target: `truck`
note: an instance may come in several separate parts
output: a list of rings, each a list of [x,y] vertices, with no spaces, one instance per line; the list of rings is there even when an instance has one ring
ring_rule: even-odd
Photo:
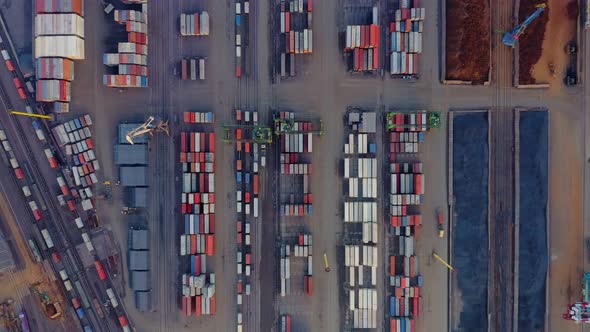
[[[54,246],[54,244],[50,235],[47,229],[45,228],[41,230],[41,235],[42,233],[43,238],[48,249],[53,248]]]

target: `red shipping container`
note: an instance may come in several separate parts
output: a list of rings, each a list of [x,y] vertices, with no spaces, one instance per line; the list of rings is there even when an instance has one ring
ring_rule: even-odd
[[[14,70],[15,70],[11,60],[7,60],[5,61],[6,67],[7,67],[9,71],[14,72]]]
[[[180,146],[181,152],[186,152],[186,134],[187,133],[183,132],[181,134],[181,141]]]
[[[246,265],[251,265],[251,254],[249,253],[245,255],[245,259]]]
[[[194,19],[194,30],[196,35],[200,35],[200,29],[199,18],[199,14],[195,14],[193,15]]]
[[[253,180],[253,190],[255,195],[258,195],[259,191],[259,177],[258,175],[254,175]]]
[[[372,24],[370,27],[370,31],[371,47],[378,47],[379,45],[379,26],[375,24]]]
[[[215,152],[215,134],[216,133],[213,132],[209,133],[209,152]]]
[[[211,256],[214,255],[214,235],[212,234],[208,234],[210,235],[206,235],[206,252],[207,256]]]
[[[198,133],[200,136],[200,150],[201,152],[205,152],[206,150],[206,134],[202,132],[203,133]]]
[[[202,215],[199,215],[199,227],[200,233],[204,233],[204,229],[205,229],[204,227],[205,223],[204,219],[204,215],[200,214]]]
[[[237,244],[241,244],[242,242],[242,234],[243,233],[239,232],[237,238]]]
[[[237,232],[240,233],[242,232],[242,223],[243,222],[239,221],[237,223]]]
[[[414,311],[413,313],[415,317],[419,317],[419,305],[420,299],[419,297],[415,297],[414,299],[413,297],[413,305]],[[415,327],[413,326],[412,329],[412,331]]]
[[[423,179],[423,175],[421,174],[415,174],[414,177],[414,190],[416,194],[424,194],[422,189]]]
[[[310,12],[312,12],[312,8],[313,8],[312,4],[312,0],[308,0],[308,7],[307,11]]]
[[[201,295],[197,295],[195,298],[195,309],[196,315],[197,317],[202,315],[202,297]]]
[[[196,275],[200,275],[201,273],[201,255],[197,255],[194,257],[195,267],[195,273]],[[195,236],[195,246],[196,248],[196,234]],[[195,252],[195,254],[197,250],[195,248]]]
[[[24,174],[22,170],[20,168],[16,168],[18,169],[15,169],[15,174],[17,178],[18,180],[19,178],[19,180],[24,178]]]
[[[307,278],[308,284],[308,293],[309,295],[313,295],[313,280],[312,276],[308,276],[308,280]]]
[[[238,281],[237,286],[237,292],[238,294],[242,294],[243,290],[243,285],[242,281]]]
[[[241,65],[238,64],[236,67],[236,77],[238,77],[238,78],[242,76],[242,72]]]
[[[215,194],[213,193],[209,193],[208,195],[209,203],[215,203]]]
[[[187,209],[187,205],[188,204],[185,203],[181,204],[181,212],[182,214],[186,214]]]
[[[26,99],[26,93],[24,89],[22,88],[18,88],[17,90],[20,98],[22,99]],[[61,95],[60,96],[61,98]]]
[[[74,210],[75,212],[76,207],[75,209],[75,205],[74,201],[70,200],[68,201],[67,202],[67,203],[69,210],[73,212]]]
[[[19,89],[17,88],[22,88],[23,86],[19,78],[18,77],[14,77],[13,80],[13,82],[16,88]]]
[[[215,218],[214,214],[211,214],[209,218],[209,230],[211,234],[214,234],[215,232]]]
[[[396,256],[393,255],[389,256],[390,260],[390,269],[389,274],[390,276],[394,276],[395,274],[395,257]]]
[[[246,153],[250,153],[250,143],[248,142],[243,143],[245,144],[245,151]]]
[[[374,69],[378,69],[379,67],[379,48],[377,47],[376,46],[373,50],[373,67]]]
[[[285,12],[285,33],[289,33],[290,31],[290,14],[289,12]]]
[[[97,260],[97,261],[94,262],[94,264],[100,279],[103,280],[104,280],[108,277],[107,276],[105,272],[101,262]]]
[[[286,315],[286,332],[291,332],[291,317],[290,315]]]
[[[210,298],[210,313],[211,315],[215,315],[216,313],[216,298],[214,294],[213,297]]]
[[[197,249],[196,236],[197,235],[191,234],[193,235],[189,235],[190,241],[190,254],[195,254]]]

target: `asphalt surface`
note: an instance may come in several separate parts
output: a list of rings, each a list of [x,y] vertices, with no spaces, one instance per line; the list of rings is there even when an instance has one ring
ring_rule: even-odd
[[[110,161],[112,139],[115,135],[114,125],[120,120],[143,119],[152,113],[173,117],[185,110],[214,110],[218,126],[231,120],[231,111],[237,107],[258,108],[261,117],[269,119],[270,109],[279,107],[308,112],[324,119],[326,135],[314,142],[313,164],[318,166],[312,180],[315,197],[326,197],[314,210],[312,221],[316,257],[324,251],[331,257],[337,257],[337,246],[341,232],[338,200],[331,194],[340,182],[335,166],[340,156],[343,130],[341,119],[348,105],[359,105],[371,109],[385,107],[447,109],[454,108],[470,109],[495,108],[509,110],[516,106],[529,107],[545,106],[556,114],[549,145],[552,151],[551,164],[566,163],[573,179],[560,184],[555,173],[549,175],[562,197],[551,201],[551,219],[560,222],[581,219],[567,211],[582,211],[581,202],[571,205],[581,193],[567,189],[566,184],[582,183],[582,151],[559,148],[568,144],[583,147],[583,113],[581,88],[577,87],[551,92],[536,90],[518,90],[511,88],[511,50],[504,50],[494,37],[500,57],[494,58],[494,80],[501,84],[488,87],[460,87],[439,85],[438,1],[423,1],[427,14],[420,81],[354,78],[346,74],[337,37],[343,25],[342,1],[322,1],[314,4],[314,51],[305,70],[295,79],[271,85],[269,78],[269,38],[251,39],[257,53],[250,53],[250,79],[239,81],[233,77],[234,65],[233,1],[204,1],[198,4],[192,2],[155,0],[150,3],[150,87],[146,89],[119,91],[103,88],[100,77],[107,69],[99,62],[106,43],[112,43],[106,23],[112,20],[101,12],[99,2],[86,2],[87,24],[86,60],[76,62],[73,114],[92,113],[96,121],[99,158],[104,165],[104,178],[116,179],[116,173]],[[218,314],[215,318],[182,319],[177,300],[178,288],[175,268],[178,264],[173,210],[178,209],[177,198],[172,195],[176,165],[170,138],[157,136],[150,144],[154,155],[150,170],[156,174],[151,185],[160,201],[149,210],[151,234],[158,234],[153,240],[153,259],[169,266],[160,269],[153,281],[157,312],[145,314],[133,313],[131,318],[141,331],[161,331],[206,328],[218,331],[231,331],[235,325],[235,247],[234,226],[218,226],[216,256],[211,263],[218,275]],[[424,288],[425,306],[418,324],[418,331],[435,331],[447,319],[446,288],[447,276],[437,264],[427,262],[432,247],[445,251],[446,245],[426,236],[419,243],[425,275],[433,276]],[[312,315],[309,324],[315,330],[339,331],[342,319],[338,297],[340,289],[336,273],[318,274],[310,308]],[[424,163],[435,177],[427,177],[426,209],[446,205],[444,173],[444,136],[433,132],[433,139],[425,144]],[[219,204],[227,208],[217,210],[219,220],[233,220],[235,212],[226,198],[235,191],[231,168],[233,148],[219,144],[216,175]],[[177,18],[180,12],[198,9],[190,6],[204,6],[211,14],[211,36],[203,39],[177,37]],[[172,70],[182,56],[208,56],[208,73],[206,82],[179,82]],[[567,283],[575,278],[580,262],[556,272],[566,276],[555,281],[554,288],[563,290],[550,295],[556,308],[567,302]],[[268,314],[275,304],[266,287],[260,287],[260,329],[266,331],[275,318]],[[263,0],[255,11],[256,36],[268,36],[269,22],[268,3]],[[501,9],[492,9],[495,20],[494,29],[508,29],[512,6],[509,1],[500,1]],[[262,232],[260,266],[266,276],[273,262],[268,260],[267,235]],[[102,203],[100,208],[113,213],[104,218],[116,231],[127,228],[117,221],[118,210]],[[559,257],[567,257],[570,252],[562,250],[570,245],[564,236],[555,242],[552,251]],[[9,80],[2,81],[11,94],[11,100],[17,100]],[[124,232],[116,232],[120,245],[125,248]],[[550,306],[553,321],[559,320],[558,309]],[[265,211],[262,224],[269,223],[272,212]],[[314,271],[321,271],[322,262],[314,259]],[[332,258],[333,271],[338,271],[338,261]],[[133,301],[127,295],[124,302],[130,307]],[[560,259],[549,268],[560,269]],[[260,284],[267,285],[267,278]]]

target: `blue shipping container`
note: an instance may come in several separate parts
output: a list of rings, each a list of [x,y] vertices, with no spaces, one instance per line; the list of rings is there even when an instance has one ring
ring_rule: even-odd
[[[83,309],[82,308],[78,308],[77,310],[76,308],[76,314],[77,314],[79,318],[84,318],[85,314]]]
[[[236,26],[240,26],[241,22],[241,16],[238,14],[236,14]]]
[[[239,184],[242,180],[242,178],[241,171],[237,171],[239,172],[236,172],[236,180]]]
[[[390,299],[390,316],[395,316],[395,297],[391,296]]]

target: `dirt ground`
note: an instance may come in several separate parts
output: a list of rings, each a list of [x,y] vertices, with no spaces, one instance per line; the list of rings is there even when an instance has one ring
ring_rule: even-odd
[[[447,0],[446,5],[446,80],[476,81],[483,82],[488,80],[490,64],[490,29],[489,25],[490,19],[490,10],[489,1],[485,0]]]
[[[553,7],[552,2],[556,3],[563,2],[565,7],[565,1],[550,1],[545,11],[528,26],[525,32],[518,41],[519,63],[519,84],[533,84],[539,82],[532,74],[534,64],[538,62],[546,45],[542,41],[549,39],[545,35],[548,21],[552,11],[556,11],[554,17],[562,15],[558,6]],[[535,11],[539,1],[535,0],[521,0],[518,15],[518,22],[522,22]]]
[[[542,47],[543,51],[539,60],[532,68],[532,77],[537,82],[547,82],[551,83],[552,89],[558,89],[560,86],[566,71],[570,58],[565,51],[565,47],[570,41],[575,40],[576,28],[576,20],[569,17],[568,7],[572,3],[576,3],[576,1],[567,2],[562,0],[548,0],[548,7],[550,8],[545,36]],[[555,64],[556,77],[552,77],[549,71],[549,63]]]

